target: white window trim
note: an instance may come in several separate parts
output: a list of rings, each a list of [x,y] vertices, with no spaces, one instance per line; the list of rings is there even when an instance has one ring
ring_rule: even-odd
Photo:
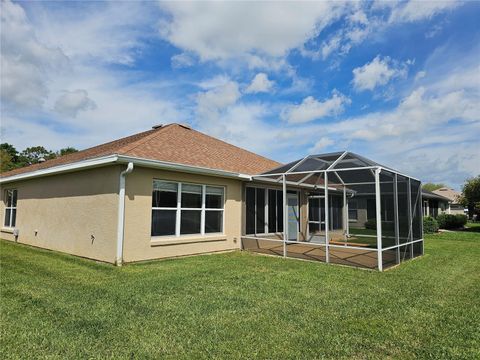
[[[350,208],[350,202],[346,202],[348,203],[348,221],[351,222],[358,222],[358,202],[355,198],[355,200],[349,200],[351,201],[355,201],[356,206],[355,206],[354,210],[353,208]],[[353,211],[355,210],[356,212],[356,218],[350,218],[350,210]]]
[[[199,236],[203,237],[208,236],[214,236],[225,235],[225,216],[226,194],[226,187],[221,185],[209,184],[202,184],[159,179],[153,179],[152,185],[154,181],[158,181],[177,184],[177,207],[152,207],[152,210],[172,210],[176,212],[175,234],[163,235],[151,235],[152,238],[158,239],[175,237],[178,238],[185,238]],[[192,210],[201,212],[200,233],[184,234],[180,234],[181,226],[181,214],[182,210],[185,211]],[[202,203],[200,208],[181,207],[182,193],[182,185],[196,185],[202,187]],[[222,212],[222,232],[205,233],[205,217],[206,211],[217,211]],[[223,192],[222,199],[223,208],[206,208],[206,190],[207,186],[211,187],[222,188]],[[152,197],[153,195],[153,187],[152,189]]]
[[[15,224],[12,225],[13,214],[13,210],[15,210],[15,214],[17,211],[17,204],[14,206],[8,206],[8,193],[12,191],[12,205],[13,205],[13,192],[16,192],[17,196],[16,197],[17,203],[18,201],[18,190],[16,189],[6,189],[5,192],[5,198],[6,202],[4,218],[3,224],[3,228],[13,229],[15,226]],[[10,210],[10,220],[8,225],[5,224],[5,220],[7,212],[7,210]],[[15,215],[15,219],[16,221],[16,217]]]

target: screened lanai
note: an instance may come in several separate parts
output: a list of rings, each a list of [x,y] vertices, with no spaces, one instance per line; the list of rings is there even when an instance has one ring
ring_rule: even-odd
[[[383,270],[423,254],[423,238],[421,202],[421,182],[392,168],[377,163],[354,153],[341,152],[308,156],[254,177],[252,184],[246,186],[246,224],[242,242],[243,249],[267,254],[333,263],[373,269]]]

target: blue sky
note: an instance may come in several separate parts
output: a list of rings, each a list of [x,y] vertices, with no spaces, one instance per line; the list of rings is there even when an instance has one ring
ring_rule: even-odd
[[[69,146],[83,148],[145,130],[158,123],[185,122],[199,130],[279,161],[286,162],[312,153],[351,150],[419,178],[423,181],[444,182],[458,189],[465,178],[480,173],[478,150],[480,135],[480,3],[443,1],[335,2],[194,2],[20,2],[2,1],[1,106],[1,141],[12,143],[19,149],[40,144],[53,149]]]

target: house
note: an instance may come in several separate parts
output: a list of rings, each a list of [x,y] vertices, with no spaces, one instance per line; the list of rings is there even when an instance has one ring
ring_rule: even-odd
[[[465,208],[462,204],[458,203],[461,196],[461,193],[450,188],[446,187],[442,187],[438,189],[431,192],[448,199],[449,201],[448,206],[445,211],[446,213],[451,214],[458,214],[465,215]]]
[[[0,215],[4,222],[0,235],[4,239],[116,264],[238,249],[358,266],[382,269],[423,254],[423,238],[421,228],[420,182],[353,153],[345,152],[307,156],[303,159],[284,165],[199,132],[183,124],[169,124],[78,152],[1,174],[0,181],[1,192]],[[372,231],[359,222],[357,226],[349,226],[348,217],[360,216],[352,199],[370,204],[377,220]]]
[[[450,199],[439,194],[422,189],[422,200],[423,216],[430,216],[436,218],[439,214],[444,213],[450,213],[449,208],[450,210]]]

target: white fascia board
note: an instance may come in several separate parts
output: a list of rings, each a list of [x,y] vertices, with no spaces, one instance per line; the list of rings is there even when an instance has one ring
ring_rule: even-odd
[[[249,181],[253,178],[249,175],[208,168],[169,162],[134,157],[122,155],[118,155],[118,159],[117,162],[122,163],[127,163],[132,162],[137,166],[160,169],[183,172],[199,174],[222,177],[239,179]]]
[[[108,156],[95,158],[62,165],[54,166],[49,168],[37,170],[2,178],[0,178],[0,183],[6,183],[23,180],[29,179],[31,178],[52,175],[59,173],[75,171],[77,170],[101,166],[108,164],[111,164],[116,162],[118,158],[117,155],[110,155]]]
[[[53,175],[58,173],[74,171],[88,168],[117,163],[128,163],[132,162],[135,165],[144,167],[191,173],[213,176],[239,179],[245,181],[252,181],[252,176],[245,174],[237,173],[226,171],[208,168],[168,162],[128,156],[115,154],[110,156],[96,158],[63,165],[56,166],[2,178],[0,178],[0,183],[5,183],[43,176]]]

